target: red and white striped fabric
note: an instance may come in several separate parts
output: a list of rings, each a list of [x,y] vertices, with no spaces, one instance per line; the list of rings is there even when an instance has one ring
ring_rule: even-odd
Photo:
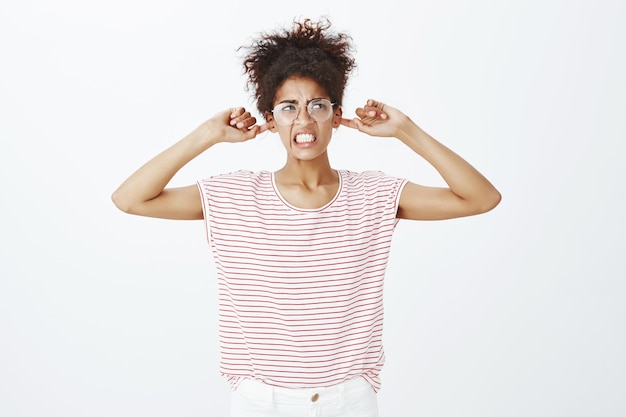
[[[383,281],[394,229],[398,222],[396,215],[400,193],[406,181],[373,171],[361,173],[339,171],[340,185],[336,196],[324,207],[317,209],[303,209],[292,206],[281,197],[271,172],[239,171],[202,180],[197,183],[202,194],[208,238],[217,269],[219,296],[220,371],[234,388],[246,377],[276,386],[298,388],[330,386],[361,375],[377,390],[380,386],[379,373],[384,362],[382,339],[383,311]]]

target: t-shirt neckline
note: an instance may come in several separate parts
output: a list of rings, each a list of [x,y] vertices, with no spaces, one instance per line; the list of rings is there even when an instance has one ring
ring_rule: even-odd
[[[317,208],[304,208],[296,206],[290,203],[284,198],[279,189],[276,183],[275,176],[275,172],[270,172],[270,176],[272,187],[278,199],[285,205],[291,209],[298,211],[305,212],[319,212],[324,210],[333,204],[338,198],[342,190],[343,186],[343,170],[334,170],[338,173],[339,183],[336,193],[325,205]]]

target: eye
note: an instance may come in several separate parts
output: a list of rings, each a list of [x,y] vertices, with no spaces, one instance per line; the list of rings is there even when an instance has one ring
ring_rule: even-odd
[[[280,105],[278,109],[281,113],[282,112],[288,113],[297,111],[297,107],[295,105],[291,104],[285,104],[281,106]]]
[[[325,110],[328,106],[325,100],[314,100],[310,103],[311,109],[316,110]]]

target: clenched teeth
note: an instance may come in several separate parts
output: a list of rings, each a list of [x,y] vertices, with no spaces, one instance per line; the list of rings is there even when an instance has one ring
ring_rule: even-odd
[[[298,134],[297,136],[296,134],[295,141],[297,143],[307,143],[315,141],[315,136],[314,136],[311,134]]]

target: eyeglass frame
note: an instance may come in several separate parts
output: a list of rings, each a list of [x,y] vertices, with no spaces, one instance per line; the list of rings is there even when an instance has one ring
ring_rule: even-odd
[[[328,120],[332,117],[332,113],[334,109],[338,102],[333,102],[328,99],[324,98],[314,98],[307,102],[306,105],[297,105],[291,101],[285,101],[278,103],[277,107],[282,104],[295,106],[298,110],[296,114],[291,123],[285,124],[279,123],[274,113],[276,106],[269,112],[272,114],[276,123],[282,126],[290,126],[294,124],[298,117],[300,112],[300,108],[306,107],[309,117],[316,122],[322,123]],[[329,113],[329,117],[323,121],[319,121],[314,118],[311,113],[309,106],[316,101],[325,101],[329,103],[331,111]]]

